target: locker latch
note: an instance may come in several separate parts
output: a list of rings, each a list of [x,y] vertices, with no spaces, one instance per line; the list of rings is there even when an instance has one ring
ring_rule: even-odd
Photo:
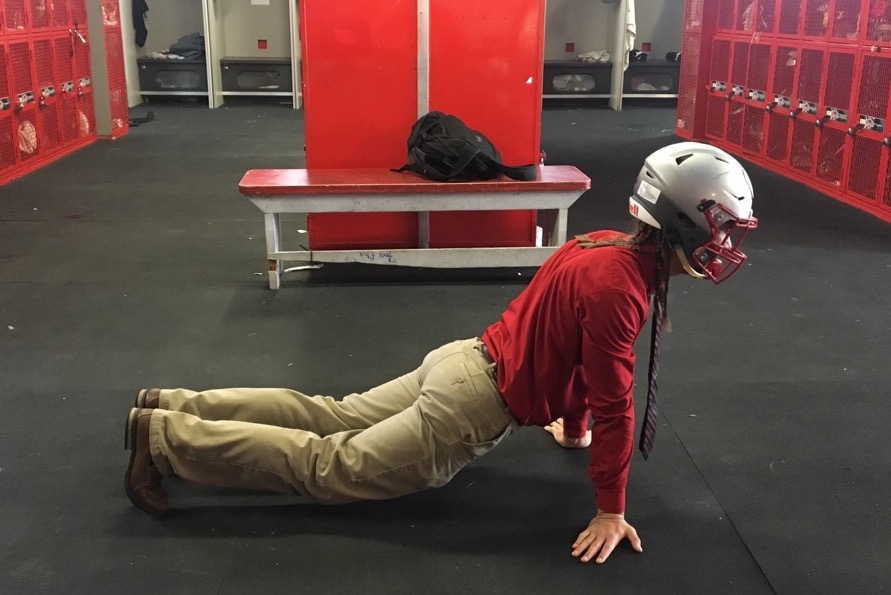
[[[817,104],[803,100],[799,100],[797,109],[793,110],[789,115],[790,118],[795,119],[799,113],[802,113],[812,115],[816,115],[817,111]]]
[[[74,29],[69,29],[69,33],[71,34],[72,38],[77,38],[81,42],[85,44],[87,43],[86,39],[76,28]]]
[[[26,104],[34,102],[34,95],[32,91],[27,92],[18,94],[17,98],[17,102],[16,109],[19,110],[23,109]]]
[[[50,98],[55,96],[55,86],[46,86],[41,91],[41,96],[38,104],[42,107],[46,105],[46,99]]]
[[[791,98],[785,96],[779,95],[775,95],[773,102],[767,105],[765,109],[770,112],[776,107],[787,109],[791,107]]]
[[[4,97],[0,98],[0,111],[6,111],[10,109],[11,107],[11,103],[9,97]]]
[[[766,101],[766,92],[761,90],[750,89],[748,95],[749,99],[753,101],[762,102]]]
[[[827,107],[823,117],[815,121],[815,126],[820,127],[827,121],[848,122],[847,111],[840,109],[831,107]]]
[[[878,132],[883,132],[885,124],[884,119],[864,114],[860,114],[858,124],[848,129],[847,133],[852,136],[861,130],[872,130]]]

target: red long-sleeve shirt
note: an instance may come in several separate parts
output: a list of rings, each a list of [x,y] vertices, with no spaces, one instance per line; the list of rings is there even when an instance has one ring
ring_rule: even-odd
[[[594,419],[589,474],[596,488],[597,507],[605,512],[624,513],[626,483],[634,441],[633,375],[635,361],[634,344],[647,319],[655,280],[655,257],[652,251],[636,252],[626,248],[610,246],[583,249],[573,240],[557,250],[541,267],[528,286],[508,307],[499,321],[489,327],[482,338],[497,364],[499,387],[512,413],[521,424],[544,426],[562,416],[567,437],[578,438],[586,434],[590,415]],[[594,240],[610,240],[626,236],[613,230],[589,233]]]

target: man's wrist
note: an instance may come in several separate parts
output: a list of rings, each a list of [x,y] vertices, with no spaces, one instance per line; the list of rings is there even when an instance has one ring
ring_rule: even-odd
[[[624,520],[624,513],[608,513],[598,509],[597,512],[596,518],[607,520]]]

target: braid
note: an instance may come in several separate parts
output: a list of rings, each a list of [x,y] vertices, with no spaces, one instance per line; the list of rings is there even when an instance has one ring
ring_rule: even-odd
[[[579,245],[584,249],[606,246],[619,246],[638,252],[647,244],[654,246],[656,254],[655,285],[653,300],[653,315],[651,327],[650,350],[648,372],[647,401],[644,424],[641,432],[639,446],[646,459],[653,445],[658,414],[657,400],[661,339],[662,332],[670,331],[670,323],[667,312],[667,302],[671,260],[671,246],[665,235],[661,230],[644,223],[640,222],[635,233],[629,237],[610,241],[596,241],[584,235],[576,236]]]

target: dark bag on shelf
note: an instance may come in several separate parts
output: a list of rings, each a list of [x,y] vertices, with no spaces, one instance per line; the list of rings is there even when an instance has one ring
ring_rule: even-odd
[[[507,166],[502,163],[500,154],[493,144],[481,133],[466,126],[458,117],[435,111],[420,118],[412,127],[408,142],[408,161],[397,172],[410,171],[426,178],[437,181],[464,181],[492,179],[502,174],[516,180],[527,181],[536,179],[536,165]]]

